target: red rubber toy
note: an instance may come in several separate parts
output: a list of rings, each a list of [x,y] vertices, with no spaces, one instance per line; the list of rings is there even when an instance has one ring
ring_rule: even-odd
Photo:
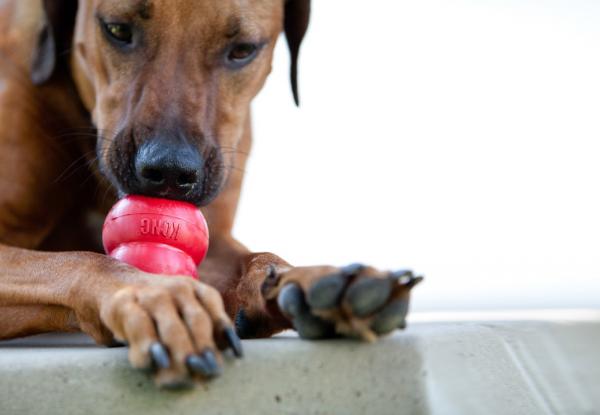
[[[122,199],[113,206],[106,218],[102,233],[104,249],[108,255],[144,271],[157,274],[176,275],[187,275],[198,279],[197,268],[206,255],[208,247],[208,229],[207,224],[200,210],[190,203],[132,195]]]

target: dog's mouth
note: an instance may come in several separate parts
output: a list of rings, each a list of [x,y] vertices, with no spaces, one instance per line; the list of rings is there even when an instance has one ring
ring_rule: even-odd
[[[116,190],[119,197],[133,194],[184,201],[200,207],[210,204],[218,195],[224,186],[225,178],[225,171],[222,154],[216,146],[203,150],[178,139],[147,139],[138,146],[134,139],[125,140],[118,137],[107,146],[103,139],[98,141],[97,152],[101,171]]]

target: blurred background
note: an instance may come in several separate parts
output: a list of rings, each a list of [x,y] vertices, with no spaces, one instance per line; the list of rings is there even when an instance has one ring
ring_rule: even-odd
[[[341,264],[360,261],[384,268],[411,268],[427,277],[414,294],[413,311],[567,308],[600,307],[600,2],[593,0],[371,0],[314,0],[311,26],[302,50],[300,65],[301,108],[294,108],[288,83],[288,57],[284,38],[279,42],[272,75],[254,106],[255,142],[247,173],[235,234],[254,251],[272,251],[296,265]]]

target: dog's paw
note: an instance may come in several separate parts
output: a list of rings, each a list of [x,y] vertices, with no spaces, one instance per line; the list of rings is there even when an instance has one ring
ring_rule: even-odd
[[[242,353],[241,343],[228,316],[225,312],[220,294],[213,288],[187,277],[162,277],[150,276],[120,289],[103,302],[100,315],[103,323],[113,334],[115,339],[129,345],[129,361],[136,368],[154,370],[156,385],[168,388],[178,388],[192,385],[192,379],[205,380],[218,376],[221,372],[222,359],[220,350],[231,348],[236,356],[240,357]]]
[[[276,299],[281,312],[290,319],[294,327],[302,338],[311,339],[329,338],[338,336],[359,337],[368,341],[374,341],[377,337],[390,333],[396,329],[405,327],[405,320],[409,306],[410,290],[421,281],[423,277],[415,277],[411,271],[383,272],[358,264],[354,264],[343,268],[323,267],[302,267],[289,269],[268,278],[264,290],[266,299]]]

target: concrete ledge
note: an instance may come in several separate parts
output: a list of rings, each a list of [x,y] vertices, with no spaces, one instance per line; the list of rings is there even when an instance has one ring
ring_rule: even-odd
[[[0,414],[146,414],[261,414],[512,414],[600,414],[600,320],[593,321],[545,321],[413,323],[407,330],[373,345],[367,345],[352,341],[306,342],[289,335],[267,340],[244,341],[246,357],[240,362],[228,361],[223,377],[194,390],[181,392],[158,391],[144,373],[135,371],[128,366],[125,348],[107,349],[95,347],[86,337],[79,335],[51,335],[0,343]]]

